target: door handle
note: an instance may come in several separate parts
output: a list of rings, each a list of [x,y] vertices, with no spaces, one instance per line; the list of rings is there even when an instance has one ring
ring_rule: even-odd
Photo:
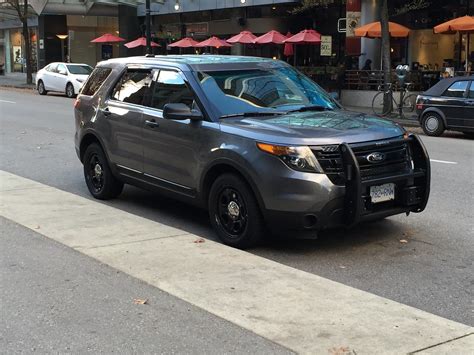
[[[107,108],[101,109],[102,114],[107,117],[108,116],[109,116],[113,113],[109,110],[108,106]]]
[[[147,120],[145,121],[145,125],[151,128],[155,128],[159,127],[159,123],[157,123],[155,119],[150,119],[152,120]]]

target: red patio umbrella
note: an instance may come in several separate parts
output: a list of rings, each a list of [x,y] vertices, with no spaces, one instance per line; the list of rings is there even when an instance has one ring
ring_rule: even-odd
[[[186,48],[196,47],[196,46],[199,42],[196,41],[191,38],[187,37],[168,45],[171,47]]]
[[[285,40],[284,43],[303,44],[317,44],[321,43],[321,35],[316,31],[311,29],[309,30],[303,30],[301,31],[297,34]]]
[[[120,37],[107,33],[103,35],[90,41],[92,43],[108,43],[121,42],[126,41],[126,40]]]
[[[146,39],[145,37],[141,37],[133,41],[129,42],[123,45],[126,46],[128,48],[135,48],[141,46],[146,47]],[[151,43],[151,47],[161,47],[160,45],[152,41]]]
[[[231,47],[232,45],[228,43],[224,40],[217,38],[219,37],[213,36],[203,41],[196,44],[196,47],[201,47],[199,48],[206,47],[212,47],[216,48],[225,47]]]
[[[249,31],[243,31],[238,34],[226,40],[229,43],[234,43],[249,44],[253,44],[255,39],[258,37]]]
[[[294,55],[294,48],[293,44],[289,43],[285,43],[284,50],[284,56],[289,57]],[[293,35],[289,32],[287,32],[286,37],[289,38]]]
[[[276,44],[283,44],[287,37],[280,33],[280,32],[273,30],[272,30],[261,36],[256,38],[254,41],[255,44],[267,44],[271,43]]]

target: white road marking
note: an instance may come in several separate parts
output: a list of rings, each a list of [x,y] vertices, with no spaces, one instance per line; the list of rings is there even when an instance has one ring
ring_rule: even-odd
[[[400,354],[414,352],[450,342],[451,353],[465,353],[466,349],[474,348],[474,337],[465,337],[473,332],[473,328],[297,269],[207,240],[203,243],[196,243],[198,236],[137,216],[97,202],[5,172],[0,171],[0,215],[96,259],[218,316],[299,353],[328,353],[329,349],[347,347],[357,353]]]
[[[0,98],[0,102],[14,104],[16,104],[16,102],[5,100],[1,100]]]
[[[448,164],[458,164],[457,162],[447,161],[442,160],[430,159],[431,162],[441,163]]]

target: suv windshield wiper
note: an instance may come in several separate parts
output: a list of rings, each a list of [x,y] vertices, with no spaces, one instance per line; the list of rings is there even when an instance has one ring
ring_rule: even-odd
[[[287,113],[288,112],[278,111],[273,112],[263,111],[256,111],[254,112],[246,112],[242,113],[228,114],[220,116],[221,119],[236,117],[256,117],[269,116],[282,115]]]
[[[301,107],[298,109],[288,111],[288,113],[295,112],[317,111],[324,111],[328,110],[331,111],[334,109],[329,107],[320,105],[313,105],[309,106],[305,106]]]

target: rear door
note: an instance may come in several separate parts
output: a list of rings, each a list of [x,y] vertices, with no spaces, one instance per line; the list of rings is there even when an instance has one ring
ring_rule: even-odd
[[[443,94],[438,100],[439,107],[444,113],[449,127],[458,128],[464,126],[464,119],[466,108],[466,96],[470,81],[466,80],[461,80],[453,83]]]
[[[148,92],[152,79],[152,73],[151,69],[143,68],[135,68],[129,67],[118,81],[115,86],[101,113],[104,117],[103,121],[108,123],[109,141],[109,151],[111,156],[111,160],[115,163],[122,174],[133,176],[137,176],[143,172],[143,145],[142,140],[143,122],[142,115],[144,98]]]
[[[56,63],[50,63],[52,64],[48,65],[42,78],[43,82],[44,85],[46,90],[53,90],[55,78],[55,73],[57,73],[57,68],[58,64]]]

